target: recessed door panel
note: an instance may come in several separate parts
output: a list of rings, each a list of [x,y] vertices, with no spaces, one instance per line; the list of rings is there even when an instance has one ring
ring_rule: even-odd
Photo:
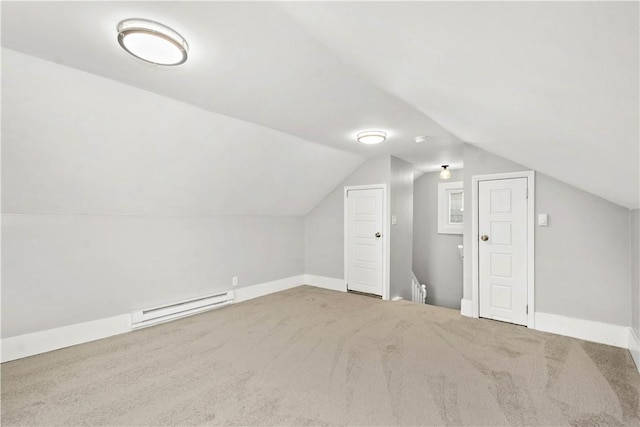
[[[376,228],[376,224],[375,220],[371,220],[365,219],[360,218],[358,222],[357,220],[354,225],[354,237],[357,238],[367,240],[373,240],[375,237]]]
[[[375,196],[364,196],[358,198],[355,202],[355,214],[360,215],[366,215],[370,214],[375,211],[375,206],[376,200]]]
[[[360,245],[354,245],[354,252],[355,250],[354,257],[355,261],[362,262],[367,262],[376,263],[376,244],[368,245],[358,244]]]
[[[491,286],[491,306],[497,309],[508,310],[512,310],[512,290],[510,286],[492,283]]]
[[[368,268],[360,266],[355,266],[353,272],[353,278],[350,285],[367,286],[367,290],[376,280],[376,270],[374,266]],[[350,286],[350,289],[354,287]]]
[[[512,245],[511,232],[511,221],[492,221],[490,224],[490,234],[493,245]]]
[[[492,278],[512,278],[512,255],[508,253],[490,253],[490,274]]]
[[[511,212],[511,196],[512,192],[511,189],[491,189],[490,192],[490,212],[494,213],[498,213]]]

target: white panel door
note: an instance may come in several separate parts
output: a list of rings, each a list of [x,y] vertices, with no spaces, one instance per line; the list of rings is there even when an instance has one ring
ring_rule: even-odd
[[[527,178],[479,181],[478,229],[479,233],[479,317],[488,318],[527,326]]]
[[[378,295],[382,295],[383,275],[383,189],[378,189],[365,190],[349,190],[347,194],[347,279],[347,289]]]

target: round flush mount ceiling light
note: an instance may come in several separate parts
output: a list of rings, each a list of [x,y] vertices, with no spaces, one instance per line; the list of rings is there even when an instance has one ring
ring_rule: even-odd
[[[445,180],[447,180],[451,178],[451,173],[449,169],[448,170],[449,165],[442,165],[442,169],[439,176],[440,176],[440,179]]]
[[[361,143],[371,145],[380,143],[386,140],[386,132],[382,131],[365,131],[357,133],[357,140]]]
[[[173,66],[182,64],[187,60],[188,52],[188,45],[185,39],[178,33],[172,29],[164,25],[154,21],[143,19],[128,19],[120,22],[117,27],[118,33],[118,41],[122,48],[132,55],[144,61],[157,65]]]

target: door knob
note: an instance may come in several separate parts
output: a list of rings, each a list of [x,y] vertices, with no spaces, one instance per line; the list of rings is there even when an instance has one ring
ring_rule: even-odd
[[[380,238],[381,237],[381,233],[379,232],[378,231],[375,235],[376,238]]]
[[[485,235],[483,235],[479,238],[483,241],[485,241],[489,240],[489,236]]]

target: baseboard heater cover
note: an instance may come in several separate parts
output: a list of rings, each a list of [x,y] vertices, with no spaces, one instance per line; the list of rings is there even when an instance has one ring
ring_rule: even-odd
[[[148,308],[140,310],[133,311],[131,316],[132,322],[131,328],[134,330],[149,326],[192,315],[228,305],[234,302],[234,291],[226,291],[210,295],[172,303]]]

